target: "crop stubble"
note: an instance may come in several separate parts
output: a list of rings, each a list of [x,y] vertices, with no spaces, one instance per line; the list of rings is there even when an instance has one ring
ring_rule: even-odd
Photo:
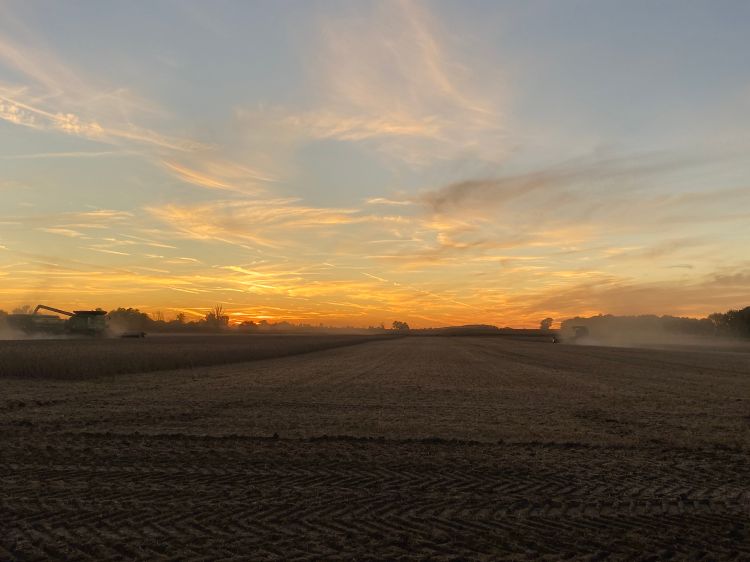
[[[750,355],[739,353],[697,353],[557,346],[495,338],[409,338],[249,363],[74,381],[4,379],[5,401],[0,403],[1,450],[0,467],[0,558],[212,558],[247,555],[252,558],[487,558],[606,558],[745,559],[750,557],[750,466]]]

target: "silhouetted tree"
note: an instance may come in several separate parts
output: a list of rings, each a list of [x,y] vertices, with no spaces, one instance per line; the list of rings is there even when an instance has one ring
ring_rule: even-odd
[[[560,329],[569,333],[573,331],[575,326],[586,326],[594,336],[601,334],[685,334],[703,336],[715,335],[733,337],[750,337],[750,306],[739,310],[730,310],[724,313],[713,313],[703,319],[668,316],[643,315],[639,316],[625,316],[599,315],[587,318],[577,317],[563,321]]]
[[[21,306],[14,309],[13,309],[12,313],[15,314],[31,314],[33,310],[32,306],[27,304]]]
[[[393,330],[402,331],[407,331],[410,329],[408,324],[405,322],[397,321],[393,321],[392,326]]]
[[[730,310],[724,314],[725,318],[725,323],[731,336],[746,337],[750,336],[750,306],[740,310]]]
[[[551,328],[554,321],[554,319],[550,317],[547,317],[540,322],[540,329],[544,331],[549,331]]]
[[[131,331],[146,331],[154,326],[154,321],[146,314],[137,309],[121,307],[109,312],[109,324],[114,330]]]
[[[229,319],[228,315],[224,315],[224,310],[222,305],[217,304],[212,311],[207,314],[205,318],[205,322],[211,327],[218,329],[222,329],[228,327]]]
[[[712,313],[706,318],[710,321],[715,332],[718,333],[722,332],[726,326],[725,320],[725,316],[721,313]]]

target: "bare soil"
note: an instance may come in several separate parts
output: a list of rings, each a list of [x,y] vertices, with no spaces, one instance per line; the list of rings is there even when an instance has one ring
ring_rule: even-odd
[[[5,377],[0,383],[0,559],[413,559],[750,560],[750,354],[724,351],[668,351],[559,345],[502,338],[408,337],[251,362],[151,373],[87,377],[84,364],[75,379]]]
[[[305,335],[283,334],[241,335],[210,334],[206,335],[154,335],[144,339],[100,338],[83,337],[71,338],[46,338],[0,341],[0,377],[89,379],[104,375],[137,373],[215,365],[286,356],[351,345],[393,337],[385,335]]]

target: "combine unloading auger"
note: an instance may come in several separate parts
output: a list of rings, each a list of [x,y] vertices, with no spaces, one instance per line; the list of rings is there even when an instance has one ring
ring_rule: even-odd
[[[58,309],[44,305],[39,304],[34,310],[33,315],[37,315],[39,310],[46,310],[57,313],[72,317],[74,313]]]

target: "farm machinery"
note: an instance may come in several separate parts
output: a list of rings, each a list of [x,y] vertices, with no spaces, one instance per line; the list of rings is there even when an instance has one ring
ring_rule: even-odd
[[[30,335],[65,335],[104,336],[107,329],[106,318],[106,311],[100,310],[81,310],[70,312],[39,304],[31,314],[11,314],[6,318],[11,327]],[[64,319],[52,314],[41,314],[40,309],[68,317]]]
[[[579,326],[573,326],[565,331],[561,331],[552,335],[552,343],[559,343],[564,342],[575,343],[584,338],[587,338],[590,334],[589,330],[587,326],[577,325]],[[574,333],[570,334],[571,329]]]

